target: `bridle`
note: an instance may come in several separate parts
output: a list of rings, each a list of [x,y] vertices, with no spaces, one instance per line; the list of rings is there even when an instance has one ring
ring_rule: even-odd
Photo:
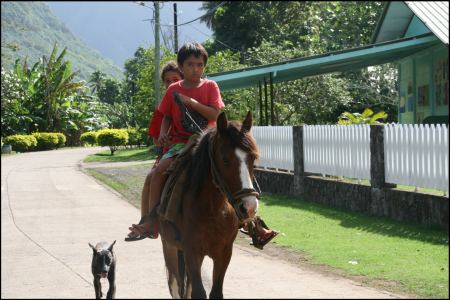
[[[257,182],[255,176],[253,176],[253,180],[257,189],[251,188],[244,188],[232,194],[226,183],[220,175],[220,174],[214,161],[213,139],[209,144],[209,157],[211,164],[211,170],[212,178],[213,182],[218,189],[224,194],[228,201],[233,207],[240,222],[246,219],[246,216],[244,216],[242,211],[239,208],[243,198],[249,196],[255,196],[259,199],[261,191]]]

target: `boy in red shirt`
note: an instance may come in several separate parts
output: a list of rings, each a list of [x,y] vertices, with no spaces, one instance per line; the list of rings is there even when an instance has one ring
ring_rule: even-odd
[[[158,221],[155,207],[159,204],[162,190],[168,176],[165,172],[177,155],[181,152],[192,133],[186,131],[182,124],[183,115],[174,99],[174,93],[178,94],[181,101],[191,114],[198,114],[207,120],[207,127],[215,127],[216,120],[224,106],[217,83],[202,77],[209,56],[201,44],[195,42],[186,44],[178,51],[177,62],[179,67],[185,78],[169,86],[158,109],[164,116],[162,122],[158,142],[164,145],[170,144],[168,151],[164,154],[154,172],[150,186],[150,198],[148,219],[142,224],[137,225],[133,224],[129,229],[141,235],[156,239],[158,235]],[[254,246],[261,249],[268,242],[279,233],[270,229],[258,218],[250,224],[248,233],[252,236]]]
[[[140,225],[133,224],[130,230],[141,235],[146,235],[151,238],[158,238],[158,233],[156,227],[157,221],[155,208],[159,203],[162,190],[168,176],[165,172],[175,158],[181,151],[184,147],[192,133],[185,131],[181,123],[182,117],[180,110],[173,97],[174,92],[178,93],[181,102],[185,105],[188,110],[196,112],[208,121],[208,126],[214,126],[217,118],[224,106],[218,86],[214,81],[201,78],[207,62],[208,54],[202,45],[198,43],[186,43],[179,51],[177,55],[177,61],[180,71],[183,73],[184,79],[170,85],[166,92],[158,109],[164,116],[162,122],[158,142],[163,145],[170,145],[169,149],[162,156],[157,166],[154,170],[150,184],[150,197],[148,211],[150,211],[150,220]],[[151,229],[149,233],[149,224]]]

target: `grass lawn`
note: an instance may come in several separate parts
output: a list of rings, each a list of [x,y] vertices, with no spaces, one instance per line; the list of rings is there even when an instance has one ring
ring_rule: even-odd
[[[314,263],[327,265],[344,270],[352,275],[364,275],[368,282],[383,279],[391,280],[397,283],[395,288],[424,297],[443,298],[448,298],[449,269],[448,234],[442,230],[406,224],[386,219],[377,218],[351,212],[341,211],[322,205],[293,198],[276,195],[266,195],[261,199],[259,214],[273,227],[285,234],[274,239],[277,244],[287,246],[305,253],[310,261]]]
[[[124,149],[120,149],[116,151],[112,157],[110,150],[103,151],[98,153],[87,156],[82,162],[122,162],[143,161],[150,160],[156,158],[156,154],[152,151],[152,145],[151,147]]]

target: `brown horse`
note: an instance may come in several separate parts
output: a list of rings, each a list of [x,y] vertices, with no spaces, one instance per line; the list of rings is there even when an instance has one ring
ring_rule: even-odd
[[[181,217],[172,223],[160,217],[161,234],[170,292],[173,298],[206,298],[206,292],[202,284],[201,267],[205,256],[209,256],[213,262],[212,287],[209,298],[223,298],[223,280],[232,255],[233,243],[237,235],[239,223],[254,219],[257,210],[259,193],[253,188],[253,168],[254,162],[259,156],[255,140],[251,134],[252,116],[250,111],[243,122],[228,121],[224,112],[219,115],[216,128],[205,130],[198,139],[182,172],[185,180],[176,184],[182,184]]]

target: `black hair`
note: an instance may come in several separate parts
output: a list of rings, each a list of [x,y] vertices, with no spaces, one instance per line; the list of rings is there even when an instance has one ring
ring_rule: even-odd
[[[162,81],[164,81],[164,77],[167,72],[173,71],[179,73],[179,74],[183,79],[183,75],[175,61],[170,61],[166,63],[162,69],[161,73],[161,77]]]
[[[202,56],[204,61],[205,66],[206,65],[208,58],[208,54],[206,50],[200,43],[196,42],[186,42],[179,50],[177,56],[177,62],[179,66],[182,66],[184,62],[189,56],[193,55],[198,58],[198,57]]]

